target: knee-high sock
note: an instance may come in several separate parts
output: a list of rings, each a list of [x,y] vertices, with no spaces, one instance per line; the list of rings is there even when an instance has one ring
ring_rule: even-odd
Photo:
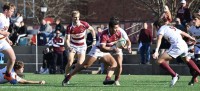
[[[200,71],[196,64],[195,64],[193,60],[190,59],[188,63],[187,61],[187,65],[193,69],[199,74],[200,74]]]
[[[174,69],[170,69],[172,68],[165,62],[163,62],[160,64],[160,68],[161,67],[165,70],[169,72],[172,77],[175,77],[176,75],[176,73],[172,70]]]

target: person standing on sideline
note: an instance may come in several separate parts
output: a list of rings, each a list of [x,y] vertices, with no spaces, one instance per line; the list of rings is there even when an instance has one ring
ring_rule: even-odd
[[[191,21],[191,17],[189,8],[187,6],[186,0],[181,0],[180,4],[181,2],[181,7],[179,7],[177,13],[176,17],[179,18],[180,18],[181,24],[184,26],[186,26],[186,23],[189,23]]]
[[[189,28],[189,31],[188,31],[191,36],[195,37],[197,42],[196,43],[194,46],[194,56],[197,64],[200,68],[200,14],[196,13],[194,13],[192,17],[193,19],[194,25]],[[194,76],[193,76],[189,84],[187,85],[194,85],[195,81],[197,82],[197,78],[198,74]],[[197,72],[195,70],[191,69],[190,70],[194,72],[195,75]]]
[[[161,67],[168,72],[169,72],[172,77],[172,80],[170,86],[174,86],[177,81],[178,81],[179,77],[179,75],[173,71],[169,65],[165,62],[170,61],[174,58],[178,58],[176,57],[181,56],[184,62],[190,67],[196,71],[197,71],[198,74],[200,74],[200,71],[196,64],[188,57],[188,47],[186,43],[183,39],[182,36],[184,36],[190,39],[191,41],[196,42],[195,38],[192,37],[188,34],[172,26],[166,25],[165,26],[165,21],[164,21],[161,19],[158,20],[158,21],[154,23],[155,28],[158,29],[157,36],[158,36],[157,41],[156,49],[153,55],[153,58],[158,60],[157,61],[157,62],[160,66]],[[171,45],[169,49],[159,56],[158,50],[159,50],[162,39],[163,38],[165,38]]]
[[[56,72],[56,65],[59,64],[60,68],[60,73],[63,74],[64,73],[63,60],[63,53],[65,49],[64,46],[64,40],[61,36],[60,38],[61,32],[58,30],[55,31],[56,35],[53,39],[49,41],[48,45],[53,47],[53,59],[51,63],[51,67],[52,66],[50,70],[50,73],[55,74]]]
[[[10,41],[8,37],[10,33],[8,31],[7,33],[10,24],[10,20],[9,18],[13,15],[15,8],[14,4],[9,3],[5,3],[7,4],[3,5],[3,13],[0,13],[0,46],[1,44],[0,49],[0,51],[4,52],[3,53],[8,55],[8,59],[7,64],[6,71],[4,75],[4,78],[12,84],[16,84],[17,82],[17,80],[11,76],[11,72],[13,68],[16,58],[14,51],[10,45],[12,45],[12,41]]]
[[[142,28],[139,35],[139,38],[138,43],[142,43],[142,45],[140,49],[141,64],[149,64],[150,62],[150,49],[152,42],[152,31],[146,28],[148,27],[146,22],[145,24],[144,22],[143,26],[143,30]]]
[[[85,34],[86,36],[86,31],[87,29],[91,31],[93,37],[93,41],[92,45],[95,45],[96,43],[96,34],[94,30],[87,22],[79,20],[80,18],[80,12],[78,11],[72,11],[71,18],[72,16],[72,22],[71,24],[67,26],[66,35],[66,46],[68,47],[66,47],[68,51],[68,62],[66,66],[65,73],[66,77],[68,75],[72,67],[72,65],[74,61],[75,54],[77,54],[78,60],[76,67],[77,66],[78,66],[82,64],[85,59],[86,50],[87,48]]]
[[[64,38],[65,34],[65,29],[63,25],[61,23],[61,19],[59,18],[55,20],[57,21],[54,23],[56,23],[55,30],[56,32],[56,30],[60,30],[61,33]]]

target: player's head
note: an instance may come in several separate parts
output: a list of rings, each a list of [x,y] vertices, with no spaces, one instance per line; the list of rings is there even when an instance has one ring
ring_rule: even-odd
[[[18,74],[19,74],[23,73],[24,69],[24,63],[21,61],[16,61],[13,68],[14,68],[14,71]]]
[[[15,5],[10,3],[7,3],[3,5],[2,10],[3,8],[3,12],[7,17],[11,17],[13,14],[15,9]]]
[[[154,26],[157,30],[163,25],[165,25],[165,21],[162,19],[158,19],[160,20],[155,21],[153,25],[154,25]]]
[[[74,22],[78,22],[80,18],[80,12],[76,10],[74,12],[73,10],[71,15],[72,17],[72,21]]]
[[[196,13],[195,12],[192,16],[194,24],[196,25],[194,26],[200,27],[200,14]]]
[[[109,23],[109,29],[114,32],[116,32],[119,27],[119,18],[117,17],[111,17]]]

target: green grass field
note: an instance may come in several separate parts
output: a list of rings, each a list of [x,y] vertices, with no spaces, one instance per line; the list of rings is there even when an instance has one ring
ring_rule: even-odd
[[[28,73],[29,74],[25,74],[25,79],[34,80],[45,80],[47,84],[43,85],[24,84],[10,85],[9,83],[7,84],[1,84],[0,87],[0,91],[199,91],[200,87],[199,83],[195,84],[195,86],[188,86],[187,84],[191,77],[189,76],[181,76],[180,80],[177,83],[173,88],[169,87],[170,82],[171,78],[170,76],[164,76],[144,75],[122,75],[121,78],[121,83],[120,81],[121,86],[113,86],[115,85],[104,86],[102,83],[105,77],[105,75],[87,75],[79,74],[75,76],[71,79],[70,83],[71,84],[66,87],[62,87],[61,85],[61,81],[62,81],[64,76],[59,74],[55,75],[44,75]]]

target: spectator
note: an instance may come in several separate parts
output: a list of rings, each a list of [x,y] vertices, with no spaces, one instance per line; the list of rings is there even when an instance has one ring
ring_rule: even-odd
[[[178,9],[176,17],[179,18],[180,18],[181,23],[184,27],[186,24],[187,22],[188,24],[191,20],[190,10],[189,9],[186,5],[187,5],[185,0],[182,0],[181,3],[181,7]]]
[[[29,42],[30,45],[36,45],[36,35],[34,34],[31,38]]]
[[[40,26],[39,33],[41,33],[45,32],[46,26],[47,28],[46,22],[43,18],[42,23]]]
[[[50,21],[47,21],[45,31],[46,36],[49,38],[50,41],[53,37],[53,30],[51,24],[50,26]]]
[[[56,65],[58,64],[60,67],[60,73],[63,74],[64,73],[63,60],[63,53],[65,49],[64,46],[64,39],[61,37],[60,36],[61,33],[58,29],[56,32],[56,36],[51,40],[49,41],[48,45],[51,46],[52,46],[54,51],[53,52],[53,59],[51,63],[52,68],[50,70],[51,73],[55,74],[56,72]]]
[[[50,47],[49,49],[48,47],[44,49],[43,52],[43,64],[41,68],[40,67],[40,72],[38,73],[43,74],[49,74],[49,72],[50,64],[53,58],[53,48]]]
[[[171,13],[168,7],[168,6],[165,5],[164,9],[164,13],[162,14],[161,19],[163,19],[166,23],[167,24],[171,22],[172,22],[172,18]]]
[[[141,63],[142,64],[149,64],[150,62],[150,48],[152,41],[152,31],[146,28],[148,27],[146,22],[145,24],[144,22],[143,28],[144,27],[140,32],[139,36],[139,40],[138,43],[140,43],[141,41],[142,45],[140,49]]]
[[[15,31],[18,31],[19,27],[20,29],[20,24],[23,20],[23,17],[21,13],[19,12],[17,12],[16,15],[16,17],[12,19],[12,23],[13,21]]]
[[[61,23],[61,21],[62,20],[58,19],[56,21],[55,31],[58,30],[60,30],[62,34],[62,36],[65,36],[65,31],[64,27]]]
[[[18,35],[16,42],[14,43],[18,44],[19,40],[21,37],[25,37],[27,34],[27,28],[23,21],[20,23],[20,27],[18,31],[17,32],[17,37]]]

